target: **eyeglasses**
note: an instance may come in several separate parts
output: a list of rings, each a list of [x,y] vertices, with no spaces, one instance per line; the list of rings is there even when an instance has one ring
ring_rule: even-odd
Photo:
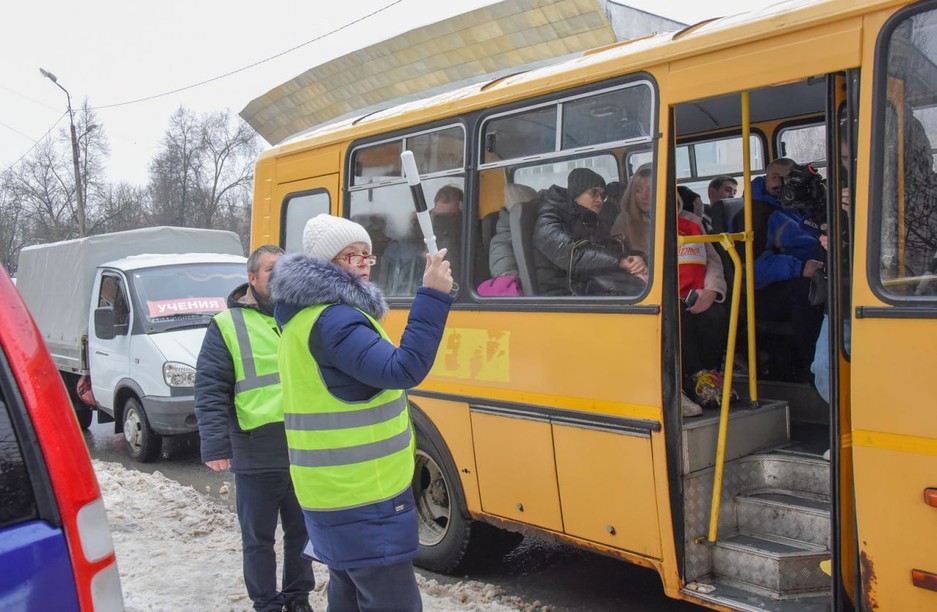
[[[374,266],[377,261],[377,255],[371,255],[361,254],[351,253],[353,254],[340,255],[332,260],[335,261],[344,260],[348,265],[359,266],[366,262],[369,266]]]
[[[605,191],[599,188],[593,188],[587,191],[593,199],[598,199],[604,202],[607,200],[607,195]]]

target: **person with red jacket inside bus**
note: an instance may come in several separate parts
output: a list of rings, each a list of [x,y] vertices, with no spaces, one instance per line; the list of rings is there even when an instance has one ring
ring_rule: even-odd
[[[700,404],[714,407],[720,403],[723,377],[719,370],[727,340],[728,321],[725,309],[714,305],[725,300],[727,286],[720,257],[711,243],[687,243],[679,247],[678,259],[681,307],[681,323],[683,388],[682,403],[684,416],[696,416],[702,413]],[[678,234],[682,236],[698,236],[703,234],[702,215],[703,206],[700,196],[687,187],[678,186]]]

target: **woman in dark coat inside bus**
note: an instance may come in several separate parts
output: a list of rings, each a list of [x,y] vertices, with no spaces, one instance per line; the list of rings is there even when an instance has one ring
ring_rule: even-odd
[[[608,229],[600,219],[599,214],[606,200],[605,181],[598,173],[586,168],[576,168],[568,174],[567,189],[554,185],[547,190],[533,230],[534,272],[540,295],[639,294],[647,280],[647,266],[642,257],[629,255],[625,245],[610,238]]]

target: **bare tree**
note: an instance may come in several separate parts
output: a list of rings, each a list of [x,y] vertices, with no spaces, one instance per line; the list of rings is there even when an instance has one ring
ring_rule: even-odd
[[[188,109],[180,108],[172,117],[160,150],[150,166],[151,220],[155,223],[231,230],[237,232],[245,243],[249,232],[249,215],[252,193],[253,165],[261,146],[258,137],[247,124],[227,111],[211,113],[197,118]]]
[[[104,169],[110,151],[106,130],[86,100],[75,116],[82,190],[84,195],[86,222],[90,235],[157,225],[170,225],[234,230],[248,247],[254,163],[261,146],[259,138],[247,124],[227,111],[198,116],[181,106],[171,118],[160,149],[150,163],[148,186],[140,187],[124,183],[108,183]],[[13,272],[21,246],[75,238],[78,234],[76,189],[70,132],[66,125],[54,138],[39,143],[26,158],[0,175],[0,261]]]
[[[210,175],[210,188],[205,205],[205,227],[227,227],[231,219],[222,220],[218,218],[219,211],[225,216],[249,211],[254,161],[260,150],[260,143],[255,132],[241,118],[236,118],[233,122],[229,111],[206,115],[203,126],[203,145],[206,151],[205,159]],[[245,202],[248,209],[241,210]]]
[[[161,148],[150,165],[151,218],[155,224],[195,227],[202,226],[201,220],[192,213],[199,208],[197,189],[199,184],[202,164],[201,129],[198,120],[193,113],[181,106],[170,119],[169,127],[162,141]]]
[[[13,172],[4,172],[0,179],[0,261],[6,268],[8,272],[12,273],[16,271],[19,250],[23,244],[23,229],[21,221],[23,209],[19,201],[14,195],[10,185],[13,180]]]

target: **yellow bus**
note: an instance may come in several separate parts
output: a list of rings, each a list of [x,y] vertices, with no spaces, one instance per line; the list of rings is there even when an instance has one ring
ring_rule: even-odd
[[[933,169],[937,133],[937,1],[824,0],[779,4],[764,10],[593,50],[571,60],[326,124],[269,149],[257,160],[251,242],[300,251],[304,221],[323,211],[348,217],[368,228],[379,260],[372,273],[391,306],[385,329],[400,335],[422,273],[422,244],[400,158],[401,151],[413,151],[428,199],[450,185],[464,198],[454,222],[435,215],[440,246],[447,246],[460,287],[433,372],[409,397],[418,441],[414,486],[420,517],[420,565],[442,573],[511,548],[522,534],[557,540],[657,570],[668,596],[722,610],[937,610],[937,416],[930,383],[937,344],[937,183]],[[811,213],[826,218],[828,293],[831,399],[819,398],[806,363],[791,358],[796,329],[748,315],[750,267],[754,228],[749,183],[779,156],[814,165],[826,180]],[[608,193],[619,193],[642,164],[650,164],[652,184],[647,284],[624,295],[540,295],[531,260],[539,198],[506,207],[505,185],[518,183],[539,191],[565,183],[573,168],[588,168],[604,177]],[[722,252],[730,288],[725,306],[732,317],[724,368],[738,397],[695,417],[682,418],[678,245],[710,239]],[[677,185],[690,186],[707,200],[706,185],[721,174],[736,177],[741,198],[707,203],[715,233],[706,238],[677,237]],[[491,295],[490,245],[504,211],[521,289],[518,295]],[[844,193],[851,203],[849,214],[839,212]]]

